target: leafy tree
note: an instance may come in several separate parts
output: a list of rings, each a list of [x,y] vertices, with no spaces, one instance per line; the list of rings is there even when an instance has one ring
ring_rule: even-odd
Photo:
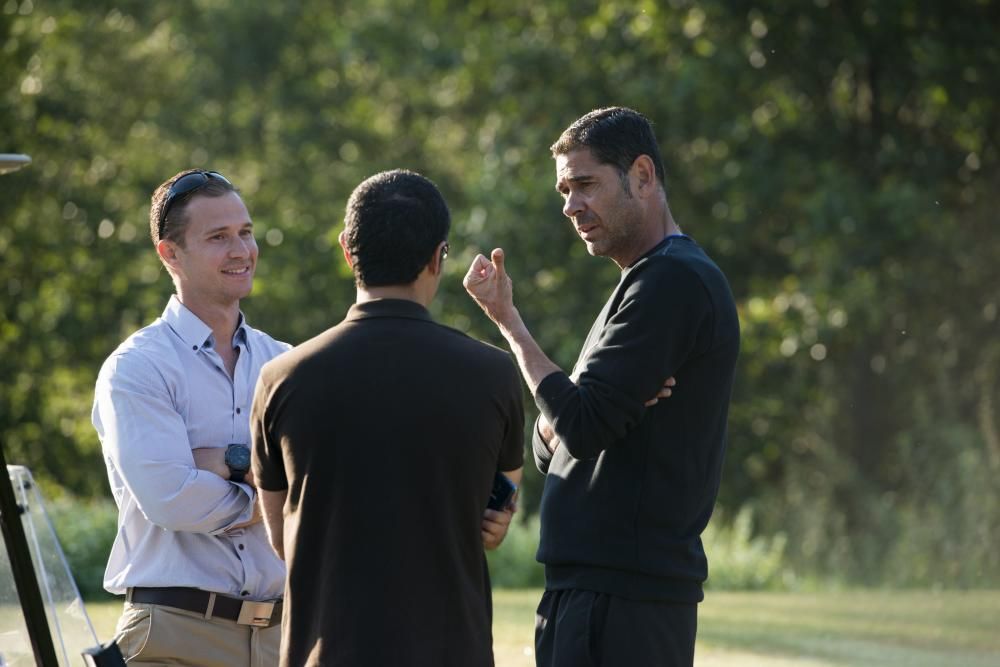
[[[0,178],[0,435],[11,459],[30,466],[37,477],[89,497],[107,493],[99,446],[88,419],[98,365],[124,337],[159,314],[171,287],[147,240],[148,196],[160,181],[189,165],[219,169],[240,186],[254,218],[262,249],[255,295],[244,304],[251,323],[295,344],[338,322],[353,299],[353,286],[336,244],[344,202],[356,183],[377,170],[403,166],[425,173],[440,185],[453,209],[452,258],[434,316],[477,337],[502,342],[459,285],[474,253],[505,247],[520,309],[545,350],[566,369],[618,275],[612,263],[590,257],[562,217],[547,148],[566,125],[590,108],[624,103],[654,120],[666,161],[670,202],[676,218],[726,270],[739,301],[744,335],[721,504],[731,518],[752,507],[756,532],[787,536],[786,555],[800,571],[867,581],[976,585],[1000,582],[998,547],[1000,444],[995,402],[1000,380],[998,238],[991,228],[997,204],[1000,67],[995,3],[725,2],[483,2],[380,0],[365,2],[222,3],[203,0],[172,6],[131,1],[8,0],[0,5],[0,151],[30,153],[32,168]],[[541,480],[527,475],[525,511],[534,511]]]

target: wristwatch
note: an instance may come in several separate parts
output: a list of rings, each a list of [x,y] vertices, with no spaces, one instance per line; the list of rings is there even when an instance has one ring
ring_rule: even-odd
[[[224,461],[230,471],[230,481],[243,482],[245,474],[250,470],[250,450],[245,444],[229,444],[226,449]]]

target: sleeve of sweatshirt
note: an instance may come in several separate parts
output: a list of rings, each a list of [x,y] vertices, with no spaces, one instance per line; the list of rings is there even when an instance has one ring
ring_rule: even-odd
[[[623,291],[618,307],[611,313],[596,342],[579,364],[576,383],[562,371],[545,376],[536,392],[536,402],[571,455],[579,460],[593,458],[622,439],[642,418],[645,412],[645,402],[654,396],[667,378],[675,374],[696,347],[699,330],[710,324],[711,310],[707,291],[695,271],[674,259],[666,257],[651,259],[633,268],[621,287]]]
[[[552,458],[552,452],[542,437],[539,428],[537,417],[533,427],[532,445],[533,457],[537,468],[543,475],[548,473],[548,469]]]

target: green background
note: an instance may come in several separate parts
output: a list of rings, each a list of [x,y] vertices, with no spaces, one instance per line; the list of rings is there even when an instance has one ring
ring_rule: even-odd
[[[666,164],[670,202],[676,219],[725,269],[739,302],[744,340],[731,416],[729,450],[709,554],[715,564],[743,552],[767,562],[773,586],[813,580],[904,586],[1000,586],[1000,439],[996,403],[1000,380],[1000,239],[994,227],[1000,198],[1000,46],[1000,11],[994,2],[778,2],[383,1],[185,2],[0,0],[0,151],[31,154],[32,167],[0,178],[0,433],[9,461],[29,466],[52,498],[107,503],[107,481],[89,414],[98,366],[123,338],[159,314],[172,288],[147,239],[149,194],[165,178],[190,166],[218,169],[240,186],[254,219],[262,252],[255,292],[243,305],[251,324],[295,344],[338,322],[353,299],[353,283],[335,245],[346,198],[358,181],[379,170],[406,166],[438,183],[453,209],[452,258],[433,315],[471,335],[499,343],[495,330],[460,288],[461,277],[475,253],[504,247],[519,309],[544,349],[566,369],[618,274],[612,262],[590,258],[560,212],[548,147],[568,123],[592,108],[616,104],[635,107],[654,121]],[[521,514],[531,519],[541,480],[528,470]]]

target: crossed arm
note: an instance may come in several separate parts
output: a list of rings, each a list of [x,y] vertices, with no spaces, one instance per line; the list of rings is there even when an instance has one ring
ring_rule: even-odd
[[[197,473],[205,468],[194,459],[184,420],[174,406],[167,387],[160,378],[155,363],[137,352],[114,357],[107,362],[98,378],[93,417],[105,454],[136,501],[138,508],[154,524],[167,530],[198,533],[217,534],[253,520],[251,504],[254,496],[252,488],[226,482],[228,471],[218,477]],[[225,449],[218,449],[221,464]]]
[[[192,450],[195,466],[199,469],[214,473],[224,479],[229,480],[231,473],[225,462],[225,448],[196,448]],[[246,521],[233,525],[230,530],[248,527],[262,520],[260,493],[258,489],[258,499],[254,502],[252,516]],[[243,482],[252,488],[257,489],[251,469],[244,474]]]
[[[561,369],[545,355],[527,328],[513,303],[512,282],[505,269],[503,249],[494,249],[490,260],[479,254],[474,260],[463,282],[467,291],[499,329],[501,333],[508,342],[517,360],[528,388],[537,399],[538,389],[544,379],[555,373],[562,373]],[[561,443],[551,424],[543,414],[538,419],[538,432],[551,454]],[[659,399],[669,397],[676,383],[674,377],[668,377],[652,397],[643,404],[648,408],[657,403]]]
[[[540,437],[542,438],[550,452],[553,454],[559,445],[559,439],[552,426],[543,414],[539,414],[537,425]],[[658,403],[659,399],[669,397],[672,393],[672,388],[677,385],[675,378],[669,376],[655,396],[644,403],[645,407],[650,407]]]

